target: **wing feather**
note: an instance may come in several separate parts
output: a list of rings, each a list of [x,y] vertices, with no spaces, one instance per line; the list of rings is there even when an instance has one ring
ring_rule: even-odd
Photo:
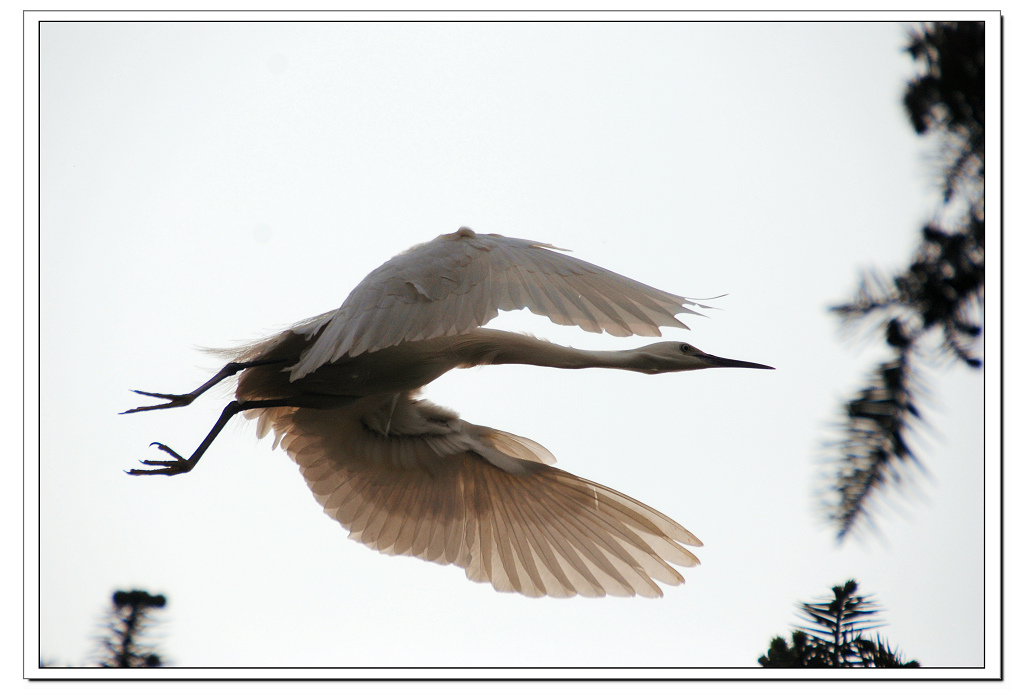
[[[574,595],[575,589],[563,571],[561,566],[558,562],[558,556],[552,544],[538,531],[536,523],[531,520],[532,512],[528,503],[521,510],[522,536],[529,545],[534,554],[538,573],[542,583],[542,594],[557,597],[568,597]]]
[[[585,331],[599,333],[601,332],[601,323],[569,279],[558,278],[552,286],[558,289],[559,294],[565,305],[572,308],[568,313],[577,325]]]
[[[344,355],[356,356],[407,341],[455,335],[486,324],[501,311],[527,309],[562,325],[576,325],[590,332],[607,332],[614,335],[660,336],[659,327],[687,327],[674,316],[681,313],[698,314],[694,308],[706,308],[692,300],[657,289],[564,254],[548,244],[490,234],[480,235],[464,228],[399,254],[369,274],[352,292],[337,311],[307,321],[292,329],[315,339],[291,369],[293,381]]]
[[[506,508],[507,504],[503,492],[505,484],[498,480],[487,482],[487,500],[491,507],[493,530],[493,539],[496,556],[493,561],[500,567],[501,576],[499,580],[503,583],[507,583],[508,588],[499,588],[499,590],[518,591],[528,593],[529,589],[520,578],[520,567],[516,560],[514,549],[513,536]]]
[[[640,568],[638,563],[626,550],[619,539],[623,533],[621,528],[614,526],[610,529],[604,529],[595,509],[579,509],[574,514],[575,518],[562,521],[561,524],[574,527],[576,531],[574,540],[578,543],[582,552],[597,568],[596,573],[605,573],[614,589],[607,591],[614,595],[658,595],[660,591]]]
[[[544,536],[553,541],[563,540],[571,548],[569,562],[571,567],[570,572],[581,576],[590,584],[592,596],[612,595],[629,596],[636,595],[636,591],[619,573],[598,544],[591,536],[581,519],[565,519],[565,510],[558,502],[552,502],[547,509],[547,517],[541,521],[544,528]]]
[[[555,564],[567,582],[567,595],[571,596],[577,593],[586,597],[600,597],[606,594],[592,567],[584,561],[584,549],[578,537],[578,532],[558,521],[562,514],[551,509],[549,505],[536,501],[529,501],[523,504],[523,512],[529,516],[537,538],[551,546],[552,552],[557,559]]]
[[[398,402],[382,401],[378,410],[395,411],[398,431],[419,424],[409,416],[420,412],[420,424],[430,424],[432,433],[383,434],[367,427],[381,422],[363,419],[369,408],[363,403],[335,409],[269,409],[264,412],[283,446],[297,463],[318,502],[359,541],[384,553],[408,555],[462,567],[470,580],[490,583],[497,590],[518,592],[531,596],[661,596],[657,581],[674,586],[684,580],[674,566],[695,566],[699,560],[682,545],[700,546],[700,542],[684,528],[662,514],[625,495],[544,464],[555,460],[546,449],[524,438],[461,421],[448,412],[403,394]]]
[[[613,335],[628,335],[628,333],[622,333],[619,329],[628,327],[625,321],[620,316],[613,306],[585,277],[571,278],[570,283],[575,291],[580,302],[588,305],[592,313],[596,318],[600,330],[604,330]]]

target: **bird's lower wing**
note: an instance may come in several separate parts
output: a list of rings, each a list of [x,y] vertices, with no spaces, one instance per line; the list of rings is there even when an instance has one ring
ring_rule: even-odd
[[[662,514],[619,492],[521,456],[536,443],[513,447],[505,434],[464,423],[476,438],[516,460],[522,467],[514,473],[498,468],[475,451],[422,439],[380,436],[359,426],[341,427],[330,411],[299,410],[282,411],[273,421],[282,445],[296,462],[324,511],[350,531],[350,537],[382,552],[461,566],[471,580],[491,583],[498,591],[514,591],[530,596],[662,596],[656,581],[676,586],[685,580],[673,566],[692,567],[700,561],[682,545],[701,545],[690,532]]]

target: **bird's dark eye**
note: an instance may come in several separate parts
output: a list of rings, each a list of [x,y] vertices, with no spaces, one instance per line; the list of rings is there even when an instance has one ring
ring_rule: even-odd
[[[679,346],[680,353],[681,352],[685,354],[690,352],[693,348],[691,345],[684,343]]]

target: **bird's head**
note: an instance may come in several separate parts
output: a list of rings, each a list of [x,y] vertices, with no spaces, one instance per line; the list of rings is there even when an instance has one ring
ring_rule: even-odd
[[[715,356],[704,352],[688,343],[682,342],[660,342],[645,346],[636,350],[637,357],[634,361],[637,370],[650,374],[684,371],[723,367],[763,369],[775,369],[767,365]]]

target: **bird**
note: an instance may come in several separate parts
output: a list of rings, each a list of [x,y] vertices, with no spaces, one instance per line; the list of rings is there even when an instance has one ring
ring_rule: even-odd
[[[627,495],[554,467],[555,457],[529,438],[462,420],[457,413],[420,397],[422,387],[455,368],[519,363],[561,369],[608,368],[653,374],[725,367],[775,369],[766,365],[717,357],[686,343],[664,341],[629,350],[595,351],[562,346],[536,337],[483,327],[500,312],[527,309],[558,324],[619,336],[661,336],[660,327],[689,328],[675,317],[711,307],[665,292],[576,258],[549,244],[460,228],[394,256],[363,279],[339,307],[255,343],[220,352],[230,360],[214,377],[187,395],[134,391],[165,402],[131,409],[130,413],[186,406],[219,382],[238,376],[235,396],[198,448],[187,459],[163,443],[151,443],[171,459],[148,460],[128,474],[173,476],[191,471],[230,419],[239,413],[255,421],[259,438],[274,433],[274,448],[281,447],[294,460],[323,510],[349,531],[349,537],[385,554],[410,556],[463,568],[468,579],[531,597],[663,596],[659,583],[677,586],[685,581],[678,569],[700,564],[689,548],[703,543],[676,521]]]

